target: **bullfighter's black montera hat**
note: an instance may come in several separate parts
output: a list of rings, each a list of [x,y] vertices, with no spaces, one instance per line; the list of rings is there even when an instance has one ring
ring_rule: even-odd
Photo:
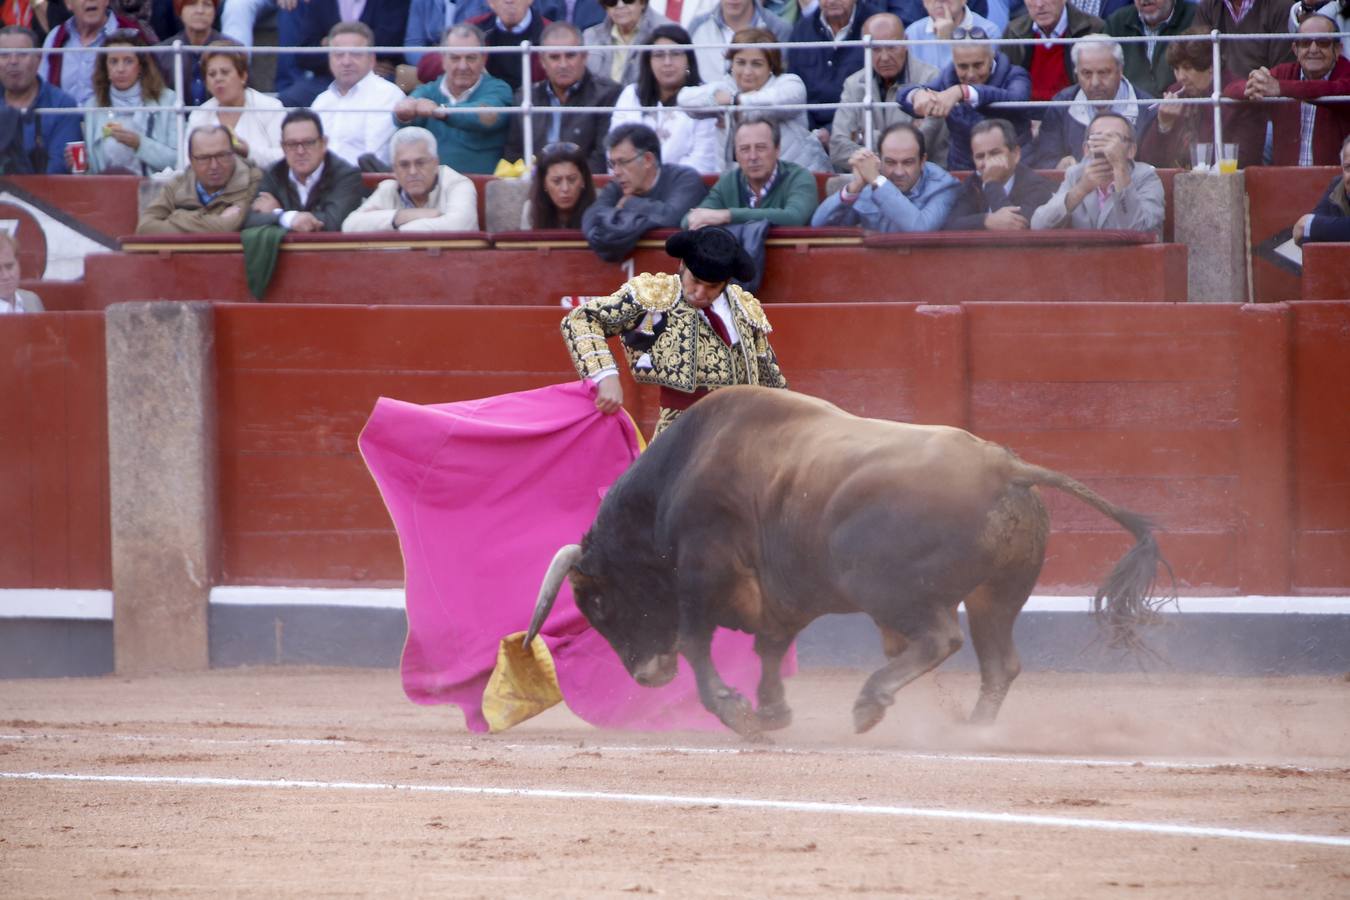
[[[744,282],[752,280],[755,274],[755,263],[732,233],[723,228],[713,226],[694,230],[684,230],[673,235],[666,241],[665,248],[668,255],[682,260],[695,277],[704,282],[717,283],[734,279]]]

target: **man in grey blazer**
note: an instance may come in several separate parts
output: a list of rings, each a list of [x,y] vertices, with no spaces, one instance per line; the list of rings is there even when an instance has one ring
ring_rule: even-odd
[[[1050,200],[1036,210],[1031,219],[1032,230],[1063,228],[1097,230],[1124,230],[1161,232],[1165,214],[1163,185],[1153,166],[1134,160],[1136,150],[1134,129],[1127,119],[1113,111],[1097,114],[1088,126],[1082,160],[1067,170],[1062,184]]]
[[[18,260],[18,244],[16,239],[6,232],[0,230],[0,314],[42,312],[45,308],[37,294],[18,288],[20,278],[20,266]]]

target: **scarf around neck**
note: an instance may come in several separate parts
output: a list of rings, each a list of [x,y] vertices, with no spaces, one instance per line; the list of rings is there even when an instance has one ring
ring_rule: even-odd
[[[1139,106],[1133,86],[1122,77],[1115,99],[1109,110],[1123,116],[1134,126],[1139,116]],[[1069,108],[1069,116],[1086,127],[1103,108],[1090,105],[1083,90],[1079,89],[1074,96],[1074,102]]]

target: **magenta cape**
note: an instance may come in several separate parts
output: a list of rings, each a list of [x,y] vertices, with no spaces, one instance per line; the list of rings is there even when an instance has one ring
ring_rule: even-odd
[[[511,678],[501,678],[529,622],[542,577],[557,549],[579,541],[593,520],[604,493],[641,451],[641,438],[627,414],[605,415],[595,410],[593,385],[577,382],[478,400],[423,406],[380,398],[358,444],[394,521],[404,557],[408,635],[402,661],[403,686],[409,699],[422,704],[454,703],[463,710],[469,730],[499,730],[542,709],[546,702],[503,722],[491,715],[495,694],[511,694]],[[644,730],[723,728],[701,705],[687,661],[680,659],[680,676],[662,689],[641,688],[632,680],[612,648],[579,614],[566,581],[540,635],[551,659],[541,664],[571,711],[596,726]],[[760,667],[749,635],[722,630],[714,638],[714,660],[724,680],[752,698]]]

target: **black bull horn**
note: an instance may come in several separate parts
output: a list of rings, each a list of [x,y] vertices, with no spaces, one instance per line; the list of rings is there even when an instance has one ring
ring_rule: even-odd
[[[523,647],[528,648],[539,631],[552,608],[563,580],[568,572],[581,557],[582,550],[579,544],[569,544],[558,550],[544,577],[529,627],[523,642]]]

